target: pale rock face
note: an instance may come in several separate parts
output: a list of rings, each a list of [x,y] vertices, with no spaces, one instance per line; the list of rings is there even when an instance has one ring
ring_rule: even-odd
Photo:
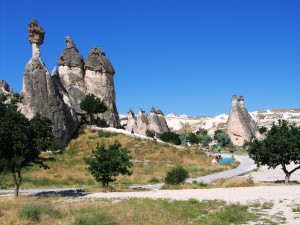
[[[146,114],[144,110],[143,112],[142,108],[139,112],[139,113],[137,117],[137,127],[136,131],[137,133],[142,135],[146,135],[146,130],[147,132],[149,122]]]
[[[135,116],[132,110],[130,109],[129,113],[128,111],[127,123],[126,130],[130,132],[132,132],[132,129],[135,133],[136,132],[137,126],[137,124]]]
[[[9,95],[15,94],[14,93],[14,91],[13,90],[7,82],[3,80],[0,80],[0,94]]]
[[[104,52],[103,52],[98,48],[93,48],[90,52],[87,58],[85,65],[85,75],[84,79],[86,87],[86,93],[92,93],[104,102],[108,108],[107,111],[99,115],[100,118],[108,123],[107,125],[113,127],[119,127],[119,121],[118,114],[116,106],[116,96],[114,84],[114,71],[109,61],[106,57]]]
[[[161,127],[157,113],[155,109],[153,108],[152,108],[150,113],[149,124],[149,130],[152,130],[156,132],[157,133],[161,133],[163,132]]]
[[[162,132],[168,132],[169,130],[166,120],[164,116],[164,115],[160,109],[158,109],[157,112],[158,119]]]
[[[60,66],[59,67],[59,77],[63,86],[68,94],[71,103],[75,110],[79,113],[83,113],[83,112],[80,108],[80,104],[81,102],[85,97],[86,88],[83,77],[84,72],[82,68],[78,67]]]
[[[255,137],[262,140],[262,136],[259,131],[251,116],[248,112],[244,105],[244,100],[243,96],[240,96],[239,100],[235,95],[232,98],[232,105],[228,119],[227,124],[227,132],[230,137],[233,144],[237,146],[241,146],[243,145],[245,141],[249,141],[251,138]]]
[[[68,106],[64,103],[63,98],[54,83],[49,73],[44,64],[40,58],[32,58],[27,64],[24,74],[23,79],[22,94],[24,97],[21,107],[21,111],[26,117],[31,118],[38,112],[43,116],[48,117],[53,123],[53,131],[54,141],[64,146],[77,129],[78,123],[76,116],[72,115],[70,111]]]

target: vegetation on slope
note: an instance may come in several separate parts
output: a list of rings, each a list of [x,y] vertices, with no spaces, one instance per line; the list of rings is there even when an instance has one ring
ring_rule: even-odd
[[[177,165],[181,165],[189,172],[190,178],[192,178],[226,170],[231,168],[230,165],[211,164],[212,158],[208,158],[204,155],[191,148],[177,148],[172,146],[138,138],[129,137],[121,134],[108,133],[104,132],[100,132],[86,128],[78,137],[73,139],[62,153],[44,153],[42,157],[46,158],[46,162],[50,169],[48,170],[40,170],[36,165],[24,171],[24,182],[21,188],[54,187],[81,187],[87,190],[94,190],[101,186],[95,182],[93,177],[87,170],[84,158],[91,155],[93,149],[95,149],[98,143],[107,146],[113,143],[117,140],[121,143],[122,147],[127,148],[133,157],[132,161],[134,165],[131,169],[133,173],[130,177],[124,176],[120,176],[114,184],[115,189],[119,190],[123,187],[128,185],[145,184],[163,182],[167,172],[171,168]],[[1,175],[0,187],[9,189],[10,179],[8,175]]]

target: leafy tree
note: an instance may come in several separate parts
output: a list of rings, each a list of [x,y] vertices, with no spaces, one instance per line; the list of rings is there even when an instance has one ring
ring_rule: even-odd
[[[161,136],[159,136],[162,141],[174,144],[175,145],[179,145],[181,144],[180,135],[175,133],[176,132],[167,131],[169,132],[165,132],[161,134],[159,135]]]
[[[101,182],[103,187],[108,187],[110,182],[114,182],[119,174],[126,175],[130,175],[133,173],[127,169],[131,168],[134,164],[130,161],[132,158],[129,151],[125,148],[121,148],[121,144],[117,141],[106,149],[104,145],[97,145],[96,149],[92,151],[92,155],[84,160],[88,166],[87,170],[88,169],[95,178],[97,182]]]
[[[249,156],[253,159],[258,166],[262,165],[266,165],[270,168],[275,168],[280,165],[285,174],[285,183],[288,184],[291,174],[297,170],[300,169],[300,165],[289,171],[286,166],[293,162],[296,164],[300,164],[300,128],[293,125],[288,124],[288,122],[279,120],[279,124],[277,127],[274,122],[267,136],[264,140],[260,141],[256,139],[250,141],[248,149]]]
[[[108,109],[104,102],[102,101],[93,94],[89,94],[81,101],[80,106],[80,108],[85,111],[87,115],[88,115],[90,120],[90,124],[92,124],[94,123],[94,119],[93,115],[95,114],[102,113],[108,110]]]
[[[231,141],[231,140],[229,136],[226,132],[222,131],[218,132],[216,130],[214,137],[216,141],[217,139],[218,144],[223,147],[230,146],[232,142]]]
[[[149,137],[154,138],[155,134],[155,131],[147,129],[146,132],[146,136]]]
[[[193,133],[189,133],[187,137],[187,141],[191,143],[192,144],[198,144],[199,143],[199,139],[197,135]]]
[[[206,135],[203,135],[202,139],[202,143],[204,147],[208,146],[209,144],[212,140],[212,139],[208,134],[204,134]]]
[[[167,174],[165,178],[165,182],[168,184],[176,185],[177,184],[184,183],[185,181],[189,176],[188,171],[186,170],[181,166],[177,166],[171,169],[171,170],[167,172]]]
[[[39,156],[42,150],[46,150],[51,146],[52,130],[52,122],[47,118],[43,117],[39,114],[37,114],[30,120],[27,118],[17,110],[17,103],[21,101],[20,95],[15,95],[9,103],[5,103],[4,101],[0,101],[0,147],[0,171],[9,172],[12,176],[13,181],[15,188],[15,196],[18,196],[20,186],[22,179],[22,174],[21,176],[22,169],[32,165],[33,163],[37,164],[46,169],[48,168]]]

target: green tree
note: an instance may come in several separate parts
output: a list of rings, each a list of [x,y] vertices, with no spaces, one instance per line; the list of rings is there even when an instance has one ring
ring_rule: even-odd
[[[198,144],[199,143],[199,139],[197,135],[193,133],[188,133],[187,140],[189,142],[192,144]]]
[[[102,113],[108,110],[108,109],[104,102],[102,101],[93,94],[89,94],[81,101],[80,106],[81,109],[86,112],[86,113],[89,117],[90,121],[90,124],[94,124],[94,119],[93,115],[95,114]]]
[[[203,135],[202,139],[202,143],[204,147],[208,146],[209,144],[212,140],[212,139],[208,134],[204,134],[206,135]]]
[[[171,143],[175,145],[179,145],[181,144],[180,135],[175,133],[176,132],[167,131],[169,132],[165,132],[159,135],[160,140],[161,140],[165,142]]]
[[[247,150],[250,156],[255,162],[258,166],[262,165],[266,165],[270,168],[275,168],[280,165],[285,174],[285,183],[288,184],[291,174],[300,168],[300,128],[290,124],[286,121],[279,120],[279,125],[273,124],[266,138],[260,141],[256,139],[254,139],[250,142]],[[297,166],[293,169],[289,171],[286,166],[292,162],[294,162]]]
[[[232,144],[231,140],[229,136],[226,132],[222,131],[217,132],[216,130],[214,137],[215,140],[217,140],[218,144],[219,145],[223,147],[230,146]]]
[[[46,150],[51,146],[52,130],[52,122],[47,118],[43,117],[39,114],[37,114],[30,120],[27,118],[17,110],[17,103],[21,101],[20,95],[14,95],[13,99],[8,103],[0,101],[0,164],[0,171],[11,173],[15,189],[15,195],[17,198],[22,178],[21,170],[33,164],[37,164],[46,169],[48,168],[39,156],[42,150]]]
[[[97,182],[101,182],[103,187],[108,187],[110,182],[114,182],[119,174],[125,175],[129,175],[129,176],[133,173],[127,169],[131,168],[134,165],[131,161],[132,157],[129,151],[125,148],[121,148],[121,144],[117,141],[113,144],[112,144],[106,149],[104,145],[97,145],[96,149],[92,151],[92,156],[85,158],[85,161],[88,166],[87,168],[91,173],[94,177]]]

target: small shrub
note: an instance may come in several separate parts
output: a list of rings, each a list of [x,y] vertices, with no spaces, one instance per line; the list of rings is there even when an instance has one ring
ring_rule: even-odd
[[[296,207],[295,207],[291,210],[294,212],[300,212],[300,206]]]
[[[155,184],[160,182],[158,178],[154,177],[151,177],[150,181],[149,181],[151,184]]]
[[[186,182],[185,181],[189,176],[188,171],[186,170],[181,166],[177,166],[167,172],[167,176],[165,178],[165,182],[168,184],[174,185],[182,183]]]
[[[152,130],[146,130],[146,136],[149,137],[153,138],[155,134],[156,133]]]
[[[25,205],[25,207],[21,210],[19,216],[21,217],[19,218],[27,219],[31,220],[38,221],[40,220],[40,216],[41,212],[39,207],[36,205]]]
[[[113,225],[118,224],[118,223],[114,221],[114,220],[111,216],[107,214],[102,212],[103,213],[91,214],[82,214],[80,213],[77,217],[74,224],[77,225]]]

